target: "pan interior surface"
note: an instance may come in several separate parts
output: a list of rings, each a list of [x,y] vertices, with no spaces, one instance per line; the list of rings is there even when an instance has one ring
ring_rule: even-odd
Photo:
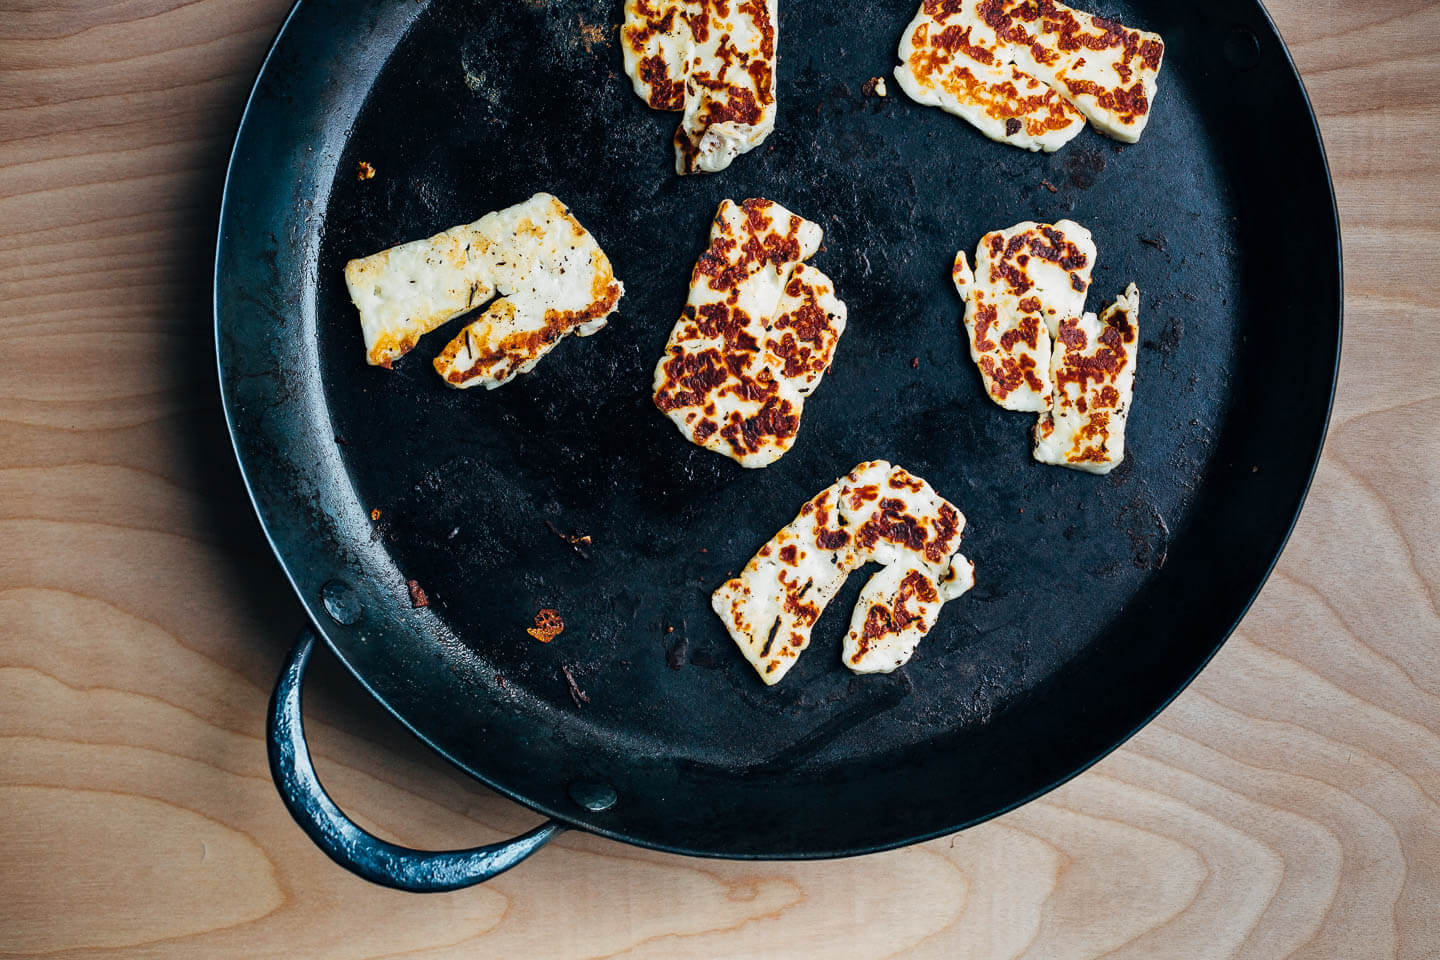
[[[534,807],[630,842],[712,856],[818,856],[861,852],[945,832],[996,814],[1080,771],[1144,723],[1211,657],[1262,583],[1294,521],[1324,435],[1338,346],[1339,280],[1333,205],[1314,121],[1284,50],[1257,3],[1234,0],[1201,5],[1093,0],[1089,9],[1165,35],[1168,53],[1153,118],[1139,145],[1119,145],[1088,130],[1056,155],[1028,154],[986,140],[959,119],[904,98],[865,96],[862,83],[888,74],[914,2],[781,3],[778,126],[765,145],[716,176],[675,177],[669,139],[679,115],[650,111],[631,91],[616,44],[617,3],[433,2],[406,14],[306,1],[295,13],[263,74],[237,146],[222,227],[217,305],[222,373],[238,451],[266,527],[300,593],[341,658],[405,722],[459,765]],[[762,686],[709,608],[709,595],[814,494],[860,460],[886,458],[927,479],[969,517],[964,552],[976,563],[977,588],[949,605],[908,666],[891,676],[855,677],[840,665],[839,644],[867,570],[856,573],[815,628],[811,647],[776,688]],[[830,373],[809,402],[792,453],[755,472],[689,444],[650,402],[650,381],[720,199],[765,196],[822,225],[826,242],[811,262],[831,276],[851,315]],[[470,317],[436,330],[389,372],[369,366],[341,272],[345,261],[473,219],[544,190],[556,194],[601,243],[628,291],[603,332],[561,343],[533,372],[496,391],[448,389],[428,363]],[[1069,217],[1090,228],[1100,249],[1088,308],[1098,311],[1134,280],[1142,292],[1140,360],[1124,465],[1104,478],[1037,465],[1029,454],[1032,417],[992,405],[968,356],[948,265],[990,229]],[[577,780],[612,783],[621,800],[602,814],[575,807],[566,791]],[[548,645],[526,634],[540,608],[559,610],[566,630]],[[324,605],[336,582],[358,599],[359,621],[339,623]],[[412,608],[408,580],[424,588],[430,605]]]

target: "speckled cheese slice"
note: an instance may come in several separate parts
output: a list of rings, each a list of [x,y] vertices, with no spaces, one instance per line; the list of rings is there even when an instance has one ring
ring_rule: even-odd
[[[1105,135],[1129,143],[1137,142],[1149,120],[1164,56],[1164,42],[1158,34],[1146,32],[1049,0],[992,0],[990,19],[999,33],[1011,40],[1016,65],[1059,92]]]
[[[818,226],[765,199],[752,199],[739,204],[724,200],[714,220],[710,244],[692,271],[690,295],[654,373],[654,402],[693,443],[730,457],[749,469],[773,463],[793,446],[806,400],[829,366],[846,321],[846,311],[825,274],[799,264],[816,251],[823,236]]]
[[[637,95],[655,109],[683,111],[674,139],[677,174],[724,170],[739,155],[755,148],[773,131],[776,112],[774,81],[777,15],[775,0],[627,0],[621,42],[624,65]]]
[[[864,462],[806,504],[797,518],[757,552],[740,575],[721,586],[712,597],[712,605],[742,652],[767,685],[779,682],[810,641],[810,630],[850,573],[869,561],[885,565],[868,583],[855,609],[843,657],[846,666],[858,673],[889,672],[909,661],[920,639],[933,627],[942,604],[968,591],[974,583],[973,565],[958,552],[966,518],[922,480],[884,461]]]
[[[812,626],[859,563],[849,545],[849,537],[839,526],[838,502],[842,485],[838,482],[808,501],[794,520],[780,531],[749,561],[741,574],[722,585],[712,596],[712,606],[744,655],[767,685],[774,685],[786,674],[809,643]]]
[[[1053,339],[1062,318],[1079,316],[1083,311],[1097,252],[1089,231],[1073,221],[1063,220],[1053,225],[1025,221],[1008,229],[987,234],[977,247],[975,268],[972,273],[963,251],[957,253],[952,273],[955,286],[965,302],[965,323],[969,348],[991,398],[1005,409],[1039,412],[1049,409],[1052,386],[1048,375]]]
[[[464,225],[346,263],[346,286],[359,312],[368,363],[387,367],[414,347],[420,336],[499,294],[506,298],[497,301],[442,352],[434,365],[452,386],[499,385],[528,370],[565,335],[573,331],[586,336],[602,328],[624,292],[596,241],[555,197],[541,192],[524,202]]]
[[[489,215],[473,225],[477,244],[490,251],[490,280],[502,298],[491,304],[480,318],[465,327],[434,360],[435,369],[450,386],[462,389],[482,385],[491,390],[530,370],[567,335],[590,336],[603,328],[623,293],[623,286],[614,276],[610,262],[596,241],[555,197],[539,193],[525,203]]]
[[[1148,123],[1165,49],[1161,37],[1048,0],[925,0],[901,40],[896,77],[911,98],[961,116],[992,139],[1030,150],[1054,151],[1078,134],[1087,118],[1106,136],[1135,143]]]
[[[1011,46],[999,39],[980,14],[978,3],[940,0],[925,0],[902,36],[898,54],[901,64],[893,73],[905,93],[917,102],[940,108],[969,122],[988,138],[1028,150],[1052,152],[1065,145],[1084,128],[1085,117],[1059,94],[1015,65]]]
[[[934,627],[944,603],[966,593],[974,584],[974,568],[968,559],[957,554],[953,559],[945,583],[937,581],[930,569],[897,563],[882,568],[867,581],[856,603],[841,657],[848,668],[859,674],[889,673],[909,662],[922,639]]]
[[[1093,312],[1061,322],[1051,367],[1055,387],[1053,409],[1040,414],[1035,429],[1034,458],[1040,462],[1098,474],[1108,473],[1125,458],[1125,429],[1132,401],[1138,339],[1139,293],[1134,283],[1097,318]]]

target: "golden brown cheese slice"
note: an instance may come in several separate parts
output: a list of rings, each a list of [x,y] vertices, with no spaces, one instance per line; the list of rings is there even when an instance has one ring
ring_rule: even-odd
[[[713,223],[710,244],[692,271],[690,295],[654,373],[654,402],[693,443],[730,457],[747,468],[764,467],[785,454],[794,444],[805,402],[829,366],[846,322],[846,310],[825,274],[799,262],[815,253],[822,237],[821,229],[769,200],[751,199],[739,204],[724,200]]]
[[[985,18],[998,35],[1013,43],[1015,64],[1058,91],[1106,135],[1125,142],[1136,143],[1149,120],[1164,56],[1164,42],[1158,34],[1147,32],[1049,0],[981,0]]]
[[[1006,409],[1039,412],[1049,409],[1052,388],[1049,373],[1053,337],[1062,319],[1082,314],[1097,253],[1090,232],[1075,222],[1064,219],[1053,225],[1028,221],[984,236],[977,249],[975,269],[972,273],[963,251],[957,253],[951,277],[966,304],[965,323],[971,356],[979,368],[991,399]]]
[[[1032,150],[1054,151],[1078,134],[1087,118],[1106,136],[1135,143],[1149,121],[1165,49],[1161,37],[1048,0],[925,0],[902,38],[896,77],[911,98],[961,116],[992,139]]]
[[[963,118],[992,140],[1034,151],[1054,152],[1072,139],[1084,128],[1085,117],[1061,95],[1015,65],[1011,45],[997,36],[985,20],[983,3],[954,0],[925,0],[903,35],[898,55],[902,63],[893,72],[905,93],[917,102],[937,107]]]
[[[882,460],[863,463],[803,506],[800,513],[752,558],[740,575],[718,588],[711,603],[744,655],[768,685],[780,681],[810,641],[812,627],[851,572],[871,561],[885,565],[867,584],[854,611],[842,661],[856,673],[889,672],[909,661],[920,639],[934,626],[941,605],[973,587],[974,567],[958,552],[966,518],[924,481]]]
[[[716,172],[727,167],[735,157],[760,145],[774,128],[776,109],[774,77],[776,41],[776,0],[627,0],[621,42],[624,65],[637,95],[655,109],[684,112],[674,138],[677,173]]]
[[[1126,425],[1132,401],[1138,342],[1139,292],[1134,284],[1097,318],[1093,313],[1064,320],[1060,326],[1051,367],[1055,387],[1052,410],[1040,414],[1035,429],[1034,457],[1041,462],[1099,474],[1108,473],[1124,459]]]
[[[495,301],[478,321],[469,325],[435,360],[436,369],[451,386],[466,387],[482,383],[493,388],[532,368],[560,339],[573,331],[584,337],[601,329],[624,292],[599,244],[554,196],[539,192],[526,201],[423,240],[410,242],[346,264],[347,290],[359,312],[369,363],[386,367],[414,347],[420,336],[499,294],[505,299]]]
[[[728,581],[712,594],[712,605],[741,651],[767,685],[778,683],[810,642],[811,628],[850,574],[860,563],[851,549],[849,535],[839,526],[840,481],[808,500],[794,520],[784,528],[751,559],[739,576]]]

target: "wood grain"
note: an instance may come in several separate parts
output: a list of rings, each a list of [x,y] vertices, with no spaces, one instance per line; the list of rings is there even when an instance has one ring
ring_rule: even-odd
[[[224,158],[246,87],[289,0],[0,0],[0,736],[0,955],[87,957],[469,957],[1440,958],[1440,458],[1440,310],[1427,285],[1440,275],[1440,6],[1427,0],[1272,0],[1322,119],[1343,213],[1348,280],[1345,355],[1333,429],[1311,499],[1281,565],[1238,634],[1192,688],[1135,740],[1074,783],[994,823],[933,843],[852,861],[799,864],[697,862],[572,834],[501,880],[472,891],[418,898],[370,886],[334,867],[297,830],[277,800],[266,769],[262,715],[275,669],[302,619],[249,514],[217,412],[208,306],[209,258]],[[367,826],[407,844],[439,847],[494,840],[532,825],[536,818],[427,757],[332,666],[320,666],[309,695],[317,763],[342,804]]]

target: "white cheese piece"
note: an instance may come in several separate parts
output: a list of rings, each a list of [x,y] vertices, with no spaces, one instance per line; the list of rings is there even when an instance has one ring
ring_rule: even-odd
[[[859,563],[850,547],[850,537],[839,525],[838,501],[842,484],[838,482],[805,503],[796,519],[780,531],[751,559],[739,576],[726,582],[712,596],[712,605],[744,655],[768,686],[779,682],[809,643],[812,626]]]
[[[848,668],[859,674],[889,673],[909,662],[922,638],[932,629],[945,602],[966,593],[974,584],[973,564],[957,553],[945,583],[938,582],[929,568],[913,568],[901,563],[888,565],[873,575],[862,590],[852,614],[851,624],[844,643],[842,658]]]
[[[924,481],[882,460],[862,463],[806,504],[796,518],[753,557],[739,576],[725,583],[712,595],[712,605],[744,655],[768,685],[779,681],[810,642],[810,629],[851,572],[869,561],[885,565],[867,584],[854,611],[843,657],[845,665],[857,673],[889,672],[909,661],[920,639],[933,627],[942,605],[973,587],[974,567],[958,552],[966,518]]]
[[[1012,40],[1015,64],[1065,96],[1103,134],[1127,143],[1137,142],[1149,120],[1164,56],[1164,42],[1158,34],[1138,30],[1051,0],[1002,0],[990,3],[990,18],[998,32]]]
[[[602,328],[623,294],[623,285],[615,279],[610,262],[595,240],[554,196],[538,194],[525,203],[489,215],[473,225],[475,241],[489,250],[490,280],[503,299],[493,302],[481,317],[464,328],[434,360],[435,369],[450,386],[463,389],[481,384],[491,390],[530,370],[567,335],[590,336]]]
[[[1084,128],[1085,117],[1061,96],[1013,64],[1013,50],[990,29],[976,0],[962,3],[925,0],[902,36],[898,54],[901,64],[893,73],[905,93],[918,103],[938,107],[967,121],[990,139],[1033,151],[1054,152],[1072,139]]]
[[[739,204],[724,200],[713,223],[710,244],[692,271],[690,295],[654,373],[654,402],[693,443],[730,457],[749,469],[773,463],[793,446],[806,399],[827,371],[846,321],[846,311],[825,274],[799,263],[816,252],[823,234],[818,226],[765,199],[751,199]]]
[[[415,346],[421,336],[493,296],[486,248],[474,246],[472,225],[460,225],[426,239],[406,243],[367,257],[349,261],[345,267],[346,284],[352,301],[359,311],[368,363],[388,367]]]
[[[1161,37],[1048,0],[925,0],[902,38],[896,77],[911,98],[961,116],[991,139],[1031,150],[1054,151],[1078,134],[1087,118],[1105,135],[1127,142],[1136,142],[1149,120],[1165,49]]]
[[[970,270],[963,251],[957,254],[951,277],[966,304],[965,323],[970,351],[992,399],[1006,409],[1037,412],[1049,409],[1052,386],[1048,376],[1053,339],[1062,318],[1079,316],[1083,309],[1097,253],[1091,233],[1075,222],[1064,219],[1053,225],[1028,221],[984,235],[977,249],[975,271]]]
[[[1125,458],[1125,429],[1132,402],[1138,340],[1139,292],[1134,283],[1097,318],[1092,312],[1061,322],[1051,367],[1055,387],[1053,409],[1040,414],[1034,431],[1034,458],[1040,462],[1098,474],[1108,473]]]
[[[345,274],[348,291],[359,312],[369,364],[387,367],[415,346],[419,337],[500,293],[507,299],[497,301],[436,359],[436,367],[452,386],[463,387],[483,382],[492,388],[529,369],[561,338],[573,330],[584,336],[598,331],[624,292],[600,246],[555,197],[539,192],[526,201],[423,240],[410,242],[346,264]]]
[[[714,172],[727,168],[736,156],[754,149],[773,132],[777,105],[774,88],[777,0],[737,0],[733,3],[717,3],[710,0],[627,0],[621,45],[624,66],[636,93],[654,109],[682,111],[682,119],[674,138],[677,173]]]

